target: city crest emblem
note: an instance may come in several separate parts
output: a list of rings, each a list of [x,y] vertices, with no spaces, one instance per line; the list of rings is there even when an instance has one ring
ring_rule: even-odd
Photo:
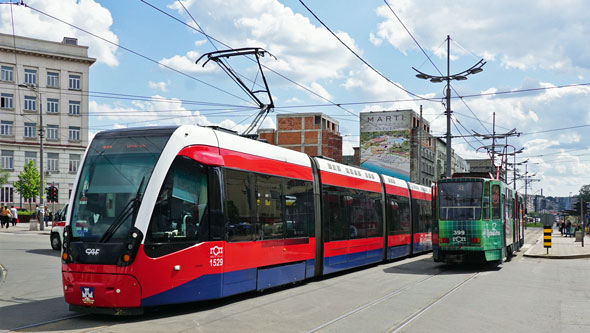
[[[80,287],[81,291],[82,302],[85,304],[90,305],[92,305],[94,302],[94,287]]]

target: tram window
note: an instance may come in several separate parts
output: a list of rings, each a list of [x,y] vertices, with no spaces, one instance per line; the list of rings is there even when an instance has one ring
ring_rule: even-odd
[[[379,236],[382,234],[383,226],[381,194],[344,188],[333,186],[323,186],[322,198],[324,210],[325,236],[326,241],[333,241],[363,238]]]
[[[483,219],[488,220],[489,220],[490,216],[490,183],[486,182],[484,183],[483,204]]]
[[[282,178],[258,174],[255,177],[255,186],[256,208],[257,223],[255,225],[255,240],[270,239],[280,239],[284,238],[285,230],[285,225],[283,217],[282,182]]]
[[[415,220],[416,220],[414,233],[419,232],[430,232],[432,227],[432,216],[431,203],[425,200],[413,199],[412,202],[412,209]]]
[[[208,200],[207,167],[200,164],[186,157],[176,157],[167,175],[158,196],[152,215],[146,237],[146,244],[153,245],[172,243],[185,243],[189,246],[197,242],[208,240]]]
[[[312,182],[294,179],[285,179],[283,186],[284,191],[285,209],[285,224],[286,238],[307,237],[314,234],[315,230],[314,217],[313,186]]]
[[[382,235],[382,226],[383,222],[382,215],[381,193],[376,193],[361,191],[355,191],[356,193],[355,203],[353,213],[352,225],[356,232],[355,238],[360,238],[377,237]]]
[[[322,195],[323,201],[325,228],[325,241],[330,241],[345,240],[349,238],[349,215],[347,215],[346,206],[352,205],[353,199],[351,195],[347,192],[334,186],[324,186]]]
[[[247,172],[225,169],[226,210],[227,214],[227,240],[231,242],[242,241],[249,241],[253,239],[253,228],[255,220],[252,213],[253,210],[250,177]]]
[[[208,184],[209,194],[209,210],[210,236],[210,240],[222,240],[223,236],[224,222],[222,196],[222,190],[221,186],[222,182],[222,170],[218,167],[210,167]]]
[[[481,219],[482,201],[482,182],[452,182],[448,183],[440,183],[438,187],[439,193],[439,216],[441,220],[477,220]]]
[[[492,219],[500,219],[501,217],[500,196],[500,186],[496,184],[497,185],[492,185]]]
[[[409,198],[400,196],[392,195],[388,195],[388,209],[390,218],[389,225],[389,235],[393,235],[406,234],[410,233],[411,221],[411,214],[409,202]]]

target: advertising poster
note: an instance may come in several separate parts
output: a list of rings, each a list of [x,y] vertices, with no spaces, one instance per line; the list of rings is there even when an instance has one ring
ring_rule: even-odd
[[[361,166],[369,170],[379,173],[409,181],[410,177],[410,155],[411,145],[410,132],[412,116],[412,110],[403,110],[399,111],[367,112],[360,114],[360,148]]]

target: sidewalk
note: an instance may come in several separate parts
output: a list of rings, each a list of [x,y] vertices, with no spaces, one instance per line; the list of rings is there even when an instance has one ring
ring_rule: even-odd
[[[554,226],[551,238],[551,248],[549,248],[549,254],[547,254],[547,249],[544,248],[543,235],[542,231],[538,241],[528,249],[523,256],[540,258],[561,259],[590,258],[590,235],[586,235],[584,239],[584,247],[581,246],[582,242],[576,242],[574,237],[568,237],[562,236],[558,229]]]
[[[18,223],[14,226],[10,225],[8,229],[4,227],[5,228],[0,228],[0,233],[26,234],[31,234],[50,235],[51,227],[51,223],[49,223],[49,226],[45,227],[43,232],[39,230],[35,231],[29,231],[30,225],[29,223]]]

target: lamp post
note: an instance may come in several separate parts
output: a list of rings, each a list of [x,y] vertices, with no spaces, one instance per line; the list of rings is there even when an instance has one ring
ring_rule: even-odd
[[[18,87],[26,88],[34,92],[39,106],[39,123],[40,153],[39,165],[40,167],[40,200],[39,204],[41,209],[41,215],[43,216],[38,217],[41,232],[44,230],[44,196],[45,192],[44,179],[43,156],[43,143],[44,131],[43,127],[42,106],[42,95],[37,86],[32,84],[19,84]]]
[[[446,161],[445,176],[450,179],[451,175],[452,162],[451,141],[451,94],[450,81],[455,80],[466,80],[468,75],[475,74],[483,71],[482,67],[486,62],[482,59],[468,69],[464,71],[451,75],[450,72],[450,36],[447,34],[447,74],[446,76],[439,72],[441,75],[437,76],[424,73],[413,67],[412,68],[417,72],[416,77],[423,79],[427,79],[435,83],[446,81],[445,98],[446,96],[446,109],[445,113],[447,118],[446,147]]]

